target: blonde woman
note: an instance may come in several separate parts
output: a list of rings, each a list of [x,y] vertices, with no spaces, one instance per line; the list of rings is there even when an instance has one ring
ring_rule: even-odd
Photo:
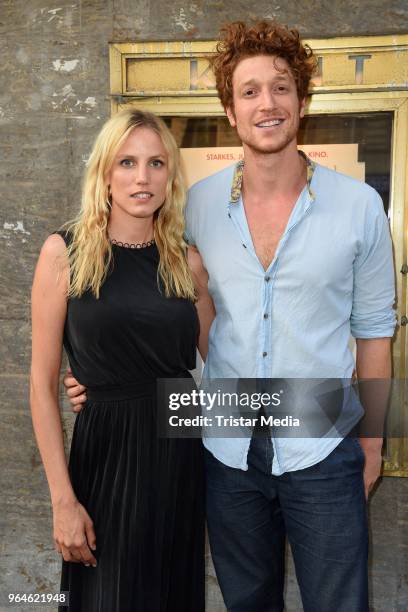
[[[64,558],[61,589],[70,592],[70,612],[198,612],[203,611],[204,543],[203,465],[200,440],[157,438],[155,391],[156,378],[186,376],[194,366],[197,337],[202,354],[206,351],[206,335],[213,313],[196,253],[189,253],[190,273],[183,236],[184,193],[176,144],[164,123],[156,116],[138,111],[122,111],[106,122],[97,138],[87,166],[80,215],[62,232],[49,236],[43,245],[35,274],[32,295],[33,343],[31,385],[31,402],[34,427],[49,484],[52,502],[55,546]],[[87,388],[87,404],[76,419],[68,468],[65,457],[57,393],[63,345],[75,378]]]

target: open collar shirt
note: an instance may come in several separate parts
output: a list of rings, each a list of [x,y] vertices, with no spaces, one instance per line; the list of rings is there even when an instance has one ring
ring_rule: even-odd
[[[349,341],[351,335],[357,338],[392,337],[395,326],[394,300],[395,296],[392,249],[388,222],[380,195],[368,185],[319,165],[307,158],[307,183],[299,196],[269,267],[265,270],[257,256],[250,233],[242,199],[243,161],[197,183],[190,189],[186,213],[186,240],[199,250],[209,277],[209,291],[214,302],[216,316],[209,333],[209,347],[203,378],[260,378],[324,378],[351,379],[355,363]],[[325,436],[321,438],[300,439],[272,438],[274,452],[272,473],[277,475],[313,465],[326,457],[340,441],[339,437]],[[250,438],[220,438],[204,435],[204,445],[217,459],[232,467],[246,469]]]

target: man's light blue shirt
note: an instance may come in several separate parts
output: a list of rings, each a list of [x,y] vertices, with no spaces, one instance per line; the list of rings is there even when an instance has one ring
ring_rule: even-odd
[[[209,291],[215,304],[216,316],[210,330],[208,355],[203,378],[325,378],[352,379],[354,359],[349,346],[350,334],[356,338],[392,337],[395,326],[394,298],[395,294],[392,249],[388,223],[380,195],[366,184],[314,163],[308,159],[308,180],[294,207],[271,264],[265,271],[256,254],[246,218],[241,192],[243,164],[229,167],[197,183],[190,189],[186,213],[186,239],[198,248],[209,275]],[[325,458],[339,444],[339,437],[289,439],[275,437],[272,473],[277,475],[311,466]],[[246,469],[250,438],[203,437],[205,446],[217,459],[232,467]]]

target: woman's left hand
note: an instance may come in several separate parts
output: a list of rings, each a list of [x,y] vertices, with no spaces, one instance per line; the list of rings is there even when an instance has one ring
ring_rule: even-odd
[[[53,507],[54,513],[54,539],[56,548],[62,555],[65,561],[76,562],[82,562],[87,566],[91,565],[96,568],[97,562],[91,551],[96,549],[96,538],[93,523],[85,508],[76,500],[57,502]]]

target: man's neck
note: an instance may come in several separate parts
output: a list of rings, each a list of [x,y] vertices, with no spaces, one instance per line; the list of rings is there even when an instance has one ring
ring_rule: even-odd
[[[267,154],[258,152],[244,146],[244,158],[245,162],[243,174],[243,185],[242,189],[244,197],[250,198],[252,202],[262,202],[285,199],[295,193],[299,193],[306,183],[307,174],[305,161],[298,153],[295,142],[294,146],[288,147],[277,153]]]

